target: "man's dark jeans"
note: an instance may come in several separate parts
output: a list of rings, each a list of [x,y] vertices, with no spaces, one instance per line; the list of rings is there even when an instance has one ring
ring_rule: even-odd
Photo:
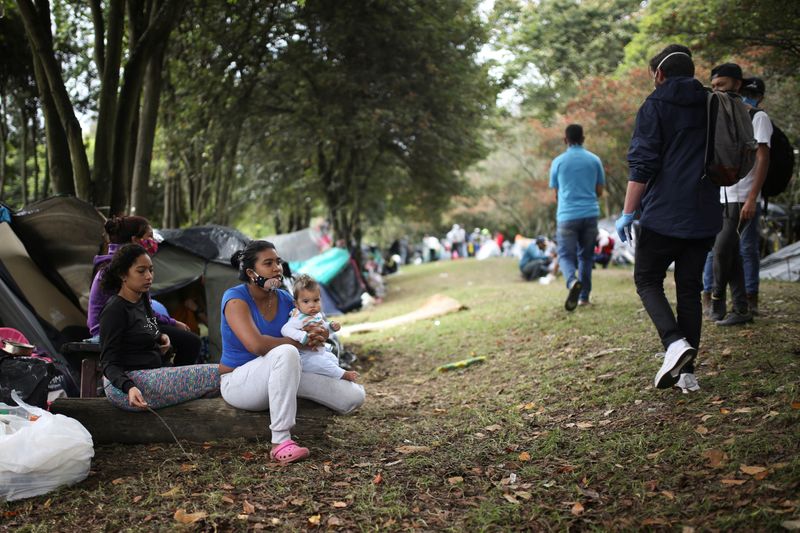
[[[703,287],[702,281],[703,269],[706,257],[714,242],[714,237],[699,239],[683,239],[662,235],[642,227],[636,246],[634,278],[638,293],[647,312],[655,326],[665,349],[673,342],[685,337],[694,348],[698,350],[701,332],[702,314],[700,294]],[[677,312],[677,319],[666,297],[664,290],[664,281],[668,267],[675,262],[674,277],[676,286]],[[694,373],[693,362],[683,367],[685,372]]]

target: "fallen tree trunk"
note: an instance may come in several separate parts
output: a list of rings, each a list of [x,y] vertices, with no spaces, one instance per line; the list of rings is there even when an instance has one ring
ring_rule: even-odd
[[[179,439],[197,442],[201,442],[232,438],[259,439],[266,440],[270,438],[270,419],[268,411],[258,412],[245,411],[231,407],[221,398],[195,400],[156,411]],[[64,415],[80,421],[91,434],[95,444],[116,443],[132,444],[173,442],[174,438],[163,422],[150,411],[136,412],[123,411],[113,406],[104,398],[60,398],[50,406],[51,413]],[[333,413],[330,409],[308,400],[298,399],[297,423],[292,433],[305,438],[322,438]]]

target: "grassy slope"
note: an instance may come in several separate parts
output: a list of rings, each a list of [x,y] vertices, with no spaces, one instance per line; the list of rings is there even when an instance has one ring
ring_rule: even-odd
[[[267,444],[236,441],[190,446],[191,459],[172,446],[99,447],[90,479],[75,487],[33,500],[0,505],[0,528],[33,530],[168,529],[178,524],[172,516],[177,508],[209,514],[194,525],[207,529],[285,528],[304,529],[319,518],[321,524],[368,530],[381,527],[461,530],[672,527],[776,529],[783,521],[800,519],[798,443],[799,439],[800,363],[800,285],[770,282],[762,287],[764,316],[752,327],[723,330],[706,326],[697,372],[703,391],[690,395],[652,389],[652,378],[660,362],[653,355],[662,348],[633,288],[630,270],[595,271],[594,306],[569,314],[562,310],[565,291],[560,282],[547,286],[520,281],[513,261],[497,259],[484,262],[464,261],[410,267],[389,280],[387,302],[372,310],[346,316],[345,323],[379,320],[413,310],[433,292],[455,297],[470,309],[446,317],[346,339],[347,346],[360,355],[369,400],[357,415],[336,418],[326,442],[304,442],[312,448],[313,460],[281,469],[266,461]],[[436,374],[435,366],[475,355],[487,356],[488,362],[459,371]],[[740,467],[765,467],[753,476]]]

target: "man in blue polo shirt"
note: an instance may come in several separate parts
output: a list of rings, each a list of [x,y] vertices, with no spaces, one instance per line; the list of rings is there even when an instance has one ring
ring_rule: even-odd
[[[598,199],[601,195],[605,181],[604,171],[600,158],[583,147],[584,137],[582,125],[572,124],[566,127],[564,141],[568,149],[552,161],[550,173],[550,187],[554,189],[557,203],[557,238],[559,265],[565,277],[568,291],[565,307],[567,311],[573,311],[577,305],[588,305],[591,288],[591,280],[594,248],[598,232],[597,221],[599,214]]]

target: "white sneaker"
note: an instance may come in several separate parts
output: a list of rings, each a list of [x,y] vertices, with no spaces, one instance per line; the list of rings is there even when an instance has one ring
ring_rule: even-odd
[[[696,351],[684,338],[673,342],[669,346],[665,354],[663,363],[654,380],[655,387],[661,389],[669,388],[676,384],[679,378],[681,368],[696,357]]]
[[[695,392],[700,390],[699,384],[694,374],[692,373],[682,373],[674,387],[681,389],[683,394],[687,394],[690,392]]]

